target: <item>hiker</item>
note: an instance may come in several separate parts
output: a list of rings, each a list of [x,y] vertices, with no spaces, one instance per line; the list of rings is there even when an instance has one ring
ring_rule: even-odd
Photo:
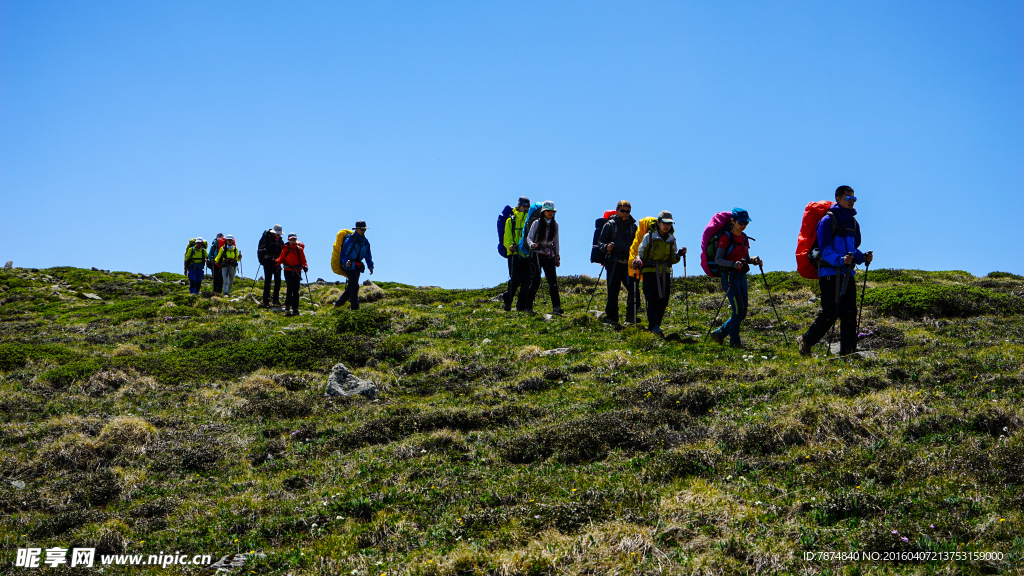
[[[356,221],[354,232],[346,237],[341,250],[342,266],[346,273],[347,279],[346,288],[341,297],[335,302],[334,307],[342,307],[346,301],[350,302],[350,309],[354,311],[359,309],[358,291],[360,274],[368,267],[371,275],[373,274],[374,266],[372,258],[370,242],[365,237],[367,226],[366,221]],[[366,260],[366,265],[361,261]]]
[[[811,349],[833,326],[837,320],[841,320],[840,337],[840,356],[856,351],[857,338],[856,329],[857,310],[855,272],[854,265],[872,262],[873,252],[860,252],[861,233],[854,206],[857,199],[851,186],[842,185],[835,190],[835,203],[818,223],[816,245],[820,251],[818,272],[821,295],[821,307],[814,321],[803,335],[797,338],[799,354],[809,357]]]
[[[535,220],[527,235],[527,241],[533,255],[533,260],[530,264],[531,270],[531,277],[526,308],[529,313],[533,313],[533,305],[536,294],[539,288],[542,270],[548,283],[553,315],[562,315],[556,269],[560,265],[559,234],[558,225],[555,219],[556,210],[553,201],[546,201],[541,205],[542,217]]]
[[[238,264],[242,258],[242,254],[237,248],[234,237],[230,235],[225,237],[225,245],[217,252],[216,263],[222,276],[223,295],[230,295]]]
[[[512,217],[508,218],[505,225],[504,240],[504,245],[508,247],[509,284],[504,296],[503,310],[507,311],[511,310],[512,301],[518,289],[519,295],[516,304],[516,311],[525,311],[530,307],[528,302],[531,279],[528,257],[519,250],[519,245],[526,231],[527,214],[530,208],[530,199],[524,196],[519,198],[518,202]]]
[[[215,238],[212,242],[208,252],[207,265],[211,273],[213,285],[213,292],[216,294],[222,292],[222,275],[219,267],[216,262],[216,258],[220,249],[224,243],[224,233],[217,233]]]
[[[302,273],[308,270],[307,263],[304,253],[304,245],[297,241],[296,233],[289,233],[288,242],[281,249],[280,254],[274,263],[283,266],[286,285],[285,309],[287,317],[298,315],[299,296]]]
[[[647,302],[648,329],[654,334],[662,335],[661,326],[670,297],[672,273],[672,265],[679,262],[682,255],[686,254],[686,248],[677,249],[674,233],[674,221],[671,213],[663,210],[657,216],[657,226],[652,226],[640,243],[637,255],[633,262],[633,268],[641,270],[643,281],[643,292]]]
[[[198,237],[189,243],[184,256],[184,273],[188,276],[189,282],[189,294],[199,294],[204,275],[205,265],[208,253],[206,249],[206,243],[203,238]]]
[[[259,242],[257,254],[259,262],[264,268],[264,286],[261,307],[269,308],[271,279],[273,281],[273,307],[281,306],[279,298],[281,279],[281,268],[276,262],[281,252],[283,246],[282,239],[282,226],[276,223],[272,228],[264,232]]]
[[[747,272],[751,265],[757,266],[763,263],[759,257],[750,257],[749,252],[749,240],[745,231],[751,220],[747,211],[738,207],[733,209],[729,229],[720,236],[716,252],[715,261],[721,272],[721,281],[732,310],[732,315],[721,327],[711,333],[711,337],[715,342],[722,344],[726,335],[730,336],[730,347],[743,348],[739,335],[741,322],[746,318],[748,307],[748,289]]]
[[[620,285],[624,285],[627,291],[627,300],[626,323],[636,323],[637,280],[629,275],[628,266],[629,251],[637,230],[636,220],[631,216],[631,203],[622,199],[616,206],[616,214],[605,223],[598,242],[598,249],[606,254],[605,266],[608,270],[608,290],[604,322],[615,325],[619,324],[619,298]]]

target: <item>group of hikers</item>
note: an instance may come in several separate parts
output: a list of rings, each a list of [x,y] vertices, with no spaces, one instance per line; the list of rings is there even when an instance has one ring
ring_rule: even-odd
[[[649,331],[663,336],[661,328],[671,294],[672,266],[686,260],[687,248],[677,246],[672,213],[663,209],[657,217],[633,218],[631,202],[623,200],[596,221],[591,261],[602,265],[602,275],[607,269],[607,297],[602,322],[620,326],[620,290],[626,289],[625,323],[636,324],[642,285]],[[797,250],[798,269],[804,277],[817,278],[821,291],[821,308],[811,326],[797,340],[799,353],[806,356],[837,321],[841,319],[840,356],[855,352],[857,311],[854,265],[871,263],[873,253],[860,251],[861,235],[856,217],[854,189],[846,185],[836,188],[834,201],[813,202],[807,206]],[[553,316],[562,314],[556,269],[560,264],[559,233],[554,202],[532,203],[526,196],[520,197],[514,209],[508,205],[498,218],[499,253],[508,260],[509,285],[502,297],[504,311],[511,311],[514,299],[517,311],[532,314],[542,272],[549,288]],[[718,277],[731,308],[731,317],[709,334],[715,342],[741,348],[740,327],[748,312],[748,273],[753,265],[760,268],[763,276],[763,260],[750,252],[750,237],[745,233],[752,220],[747,210],[736,206],[732,211],[715,214],[703,232],[700,261],[707,275]]]
[[[619,291],[626,289],[625,323],[637,324],[642,286],[649,331],[660,336],[672,289],[673,265],[686,260],[687,248],[677,246],[672,212],[661,210],[656,217],[633,218],[631,202],[623,200],[596,221],[590,261],[603,265],[601,275],[607,270],[607,299],[602,321],[620,327]],[[811,202],[806,208],[797,250],[798,271],[805,277],[818,279],[821,292],[821,308],[814,322],[797,340],[799,352],[805,356],[841,318],[840,355],[855,352],[857,309],[854,266],[872,262],[872,253],[860,251],[861,235],[854,205],[857,199],[851,186],[839,186],[835,192],[835,201]],[[532,314],[542,274],[547,281],[553,315],[563,315],[556,268],[560,266],[559,228],[554,202],[532,203],[526,196],[520,197],[514,209],[507,205],[498,219],[499,253],[507,259],[509,282],[503,297],[503,310],[510,311],[515,300],[516,310]],[[752,220],[747,210],[736,206],[732,211],[716,213],[704,230],[701,248],[701,265],[707,275],[718,277],[732,313],[728,319],[708,335],[717,343],[743,348],[739,330],[748,312],[748,273],[753,265],[763,270],[763,260],[750,252],[750,237],[745,233]],[[286,283],[285,316],[298,315],[301,276],[308,271],[304,245],[293,232],[283,241],[282,227],[276,224],[262,234],[256,254],[265,273],[261,307],[278,307],[282,269]],[[201,237],[189,241],[184,264],[191,294],[198,294],[207,268],[213,273],[213,292],[229,295],[242,256],[233,236],[218,234],[209,249]],[[359,277],[367,268],[372,275],[374,267],[365,221],[357,221],[353,229],[339,230],[332,255],[332,270],[347,278],[346,289],[333,306],[359,308]]]
[[[278,223],[262,233],[257,250],[259,265],[264,271],[264,281],[261,308],[281,308],[280,293],[282,270],[284,274],[286,290],[284,305],[285,316],[299,315],[299,298],[302,276],[308,269],[303,243],[298,241],[297,233],[289,233],[286,240],[282,240],[283,228]],[[236,247],[234,237],[218,234],[210,248],[202,237],[193,238],[189,241],[185,254],[185,272],[189,280],[189,292],[197,295],[200,291],[206,268],[210,268],[213,279],[213,292],[230,296],[236,268],[242,260],[242,254]],[[340,248],[340,268],[348,278],[345,292],[333,306],[340,307],[349,301],[353,310],[358,309],[358,280],[360,274],[367,266],[362,263],[364,259],[372,275],[373,264],[369,241],[365,237],[367,227],[365,221],[357,221],[354,231],[345,230],[344,244]]]

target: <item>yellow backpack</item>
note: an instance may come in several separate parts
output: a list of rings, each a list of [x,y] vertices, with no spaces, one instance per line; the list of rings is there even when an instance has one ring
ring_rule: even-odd
[[[342,229],[337,233],[335,242],[333,246],[331,265],[333,272],[342,276],[347,277],[346,273],[341,266],[341,252],[343,243],[347,236],[353,233],[353,231],[349,229]]]
[[[634,270],[633,265],[633,261],[637,258],[640,244],[649,230],[657,221],[657,217],[644,217],[638,221],[638,226],[636,234],[630,248],[628,263],[628,269],[629,275],[640,279],[640,270]]]

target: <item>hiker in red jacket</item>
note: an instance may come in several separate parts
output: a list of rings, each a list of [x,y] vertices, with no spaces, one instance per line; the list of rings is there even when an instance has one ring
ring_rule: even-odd
[[[287,243],[282,247],[280,255],[274,262],[283,266],[286,283],[286,293],[285,302],[286,316],[294,316],[299,314],[298,310],[300,285],[303,272],[309,271],[304,253],[304,244],[298,242],[296,233],[289,233]]]

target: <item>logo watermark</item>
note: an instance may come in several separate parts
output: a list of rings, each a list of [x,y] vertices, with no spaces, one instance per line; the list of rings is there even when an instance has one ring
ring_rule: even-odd
[[[140,554],[100,555],[97,562],[96,548],[69,548],[55,547],[51,548],[18,548],[14,566],[24,568],[38,568],[44,565],[55,568],[61,565],[67,565],[71,567],[92,567],[97,564],[116,566],[126,565],[139,566],[157,566],[164,568],[171,566],[205,566],[212,563],[212,555],[189,555],[178,552],[171,554],[164,553],[147,555]]]

